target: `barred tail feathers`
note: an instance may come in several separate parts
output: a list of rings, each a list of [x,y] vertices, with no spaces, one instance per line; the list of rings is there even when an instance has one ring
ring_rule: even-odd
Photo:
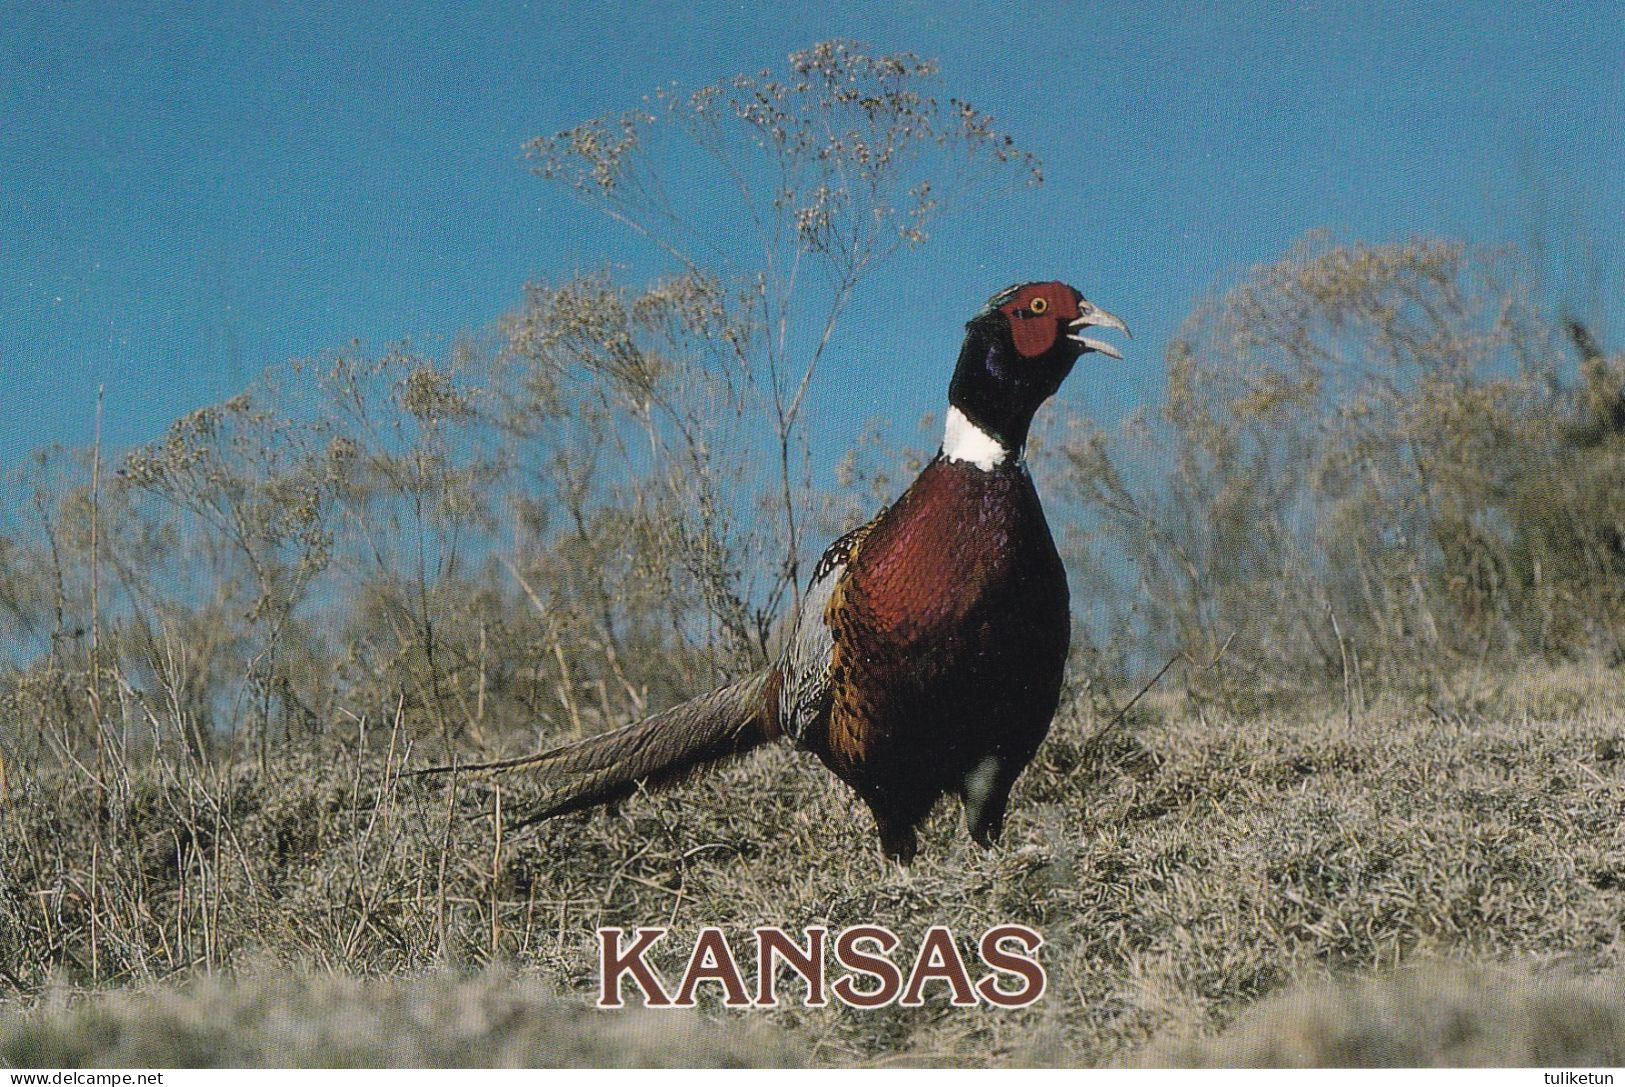
[[[535,754],[488,763],[437,767],[427,772],[457,771],[485,775],[513,771],[537,772],[551,791],[541,806],[509,825],[514,828],[621,799],[642,788],[660,788],[679,782],[701,768],[750,751],[778,735],[771,708],[776,698],[777,670],[767,669],[624,727]]]

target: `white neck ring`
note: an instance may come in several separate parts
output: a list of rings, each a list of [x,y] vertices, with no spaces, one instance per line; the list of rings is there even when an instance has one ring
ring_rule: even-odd
[[[942,452],[948,459],[971,464],[984,471],[989,471],[1008,460],[1011,452],[995,438],[972,422],[959,408],[951,405],[947,412]]]

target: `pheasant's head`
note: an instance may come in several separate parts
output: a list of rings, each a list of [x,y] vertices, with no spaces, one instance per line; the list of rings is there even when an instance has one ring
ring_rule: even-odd
[[[1083,335],[1090,328],[1103,327],[1129,333],[1124,321],[1087,301],[1077,289],[1057,281],[1016,285],[996,293],[971,321],[949,391],[950,406],[1003,449],[1019,451],[1024,443],[1035,411],[1057,390],[1082,354],[1098,352],[1119,360],[1123,357],[1115,345]]]

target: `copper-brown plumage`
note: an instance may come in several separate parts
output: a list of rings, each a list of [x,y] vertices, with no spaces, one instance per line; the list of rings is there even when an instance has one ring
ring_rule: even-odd
[[[540,774],[551,793],[525,823],[615,800],[641,786],[658,787],[781,736],[812,752],[860,797],[873,812],[885,853],[906,863],[916,853],[916,827],[944,793],[959,793],[973,839],[986,846],[998,839],[1011,786],[1042,743],[1058,703],[1070,632],[1068,583],[1021,451],[1033,413],[1058,388],[1079,357],[1094,350],[1117,356],[1113,346],[1080,335],[1091,326],[1127,328],[1063,283],[1024,284],[998,293],[970,323],[950,389],[950,414],[943,449],[893,506],[829,546],[816,566],[779,658],[772,667],[632,725],[525,758],[462,767],[477,774],[522,769]]]
[[[967,812],[973,836],[984,843],[998,835],[1007,790],[1035,753],[1055,712],[1070,635],[1069,597],[1065,574],[1032,483],[1021,465],[988,471],[938,456],[895,505],[878,518],[853,555],[826,615],[833,635],[832,706],[821,730],[810,730],[802,741],[870,805],[888,853],[906,859],[914,854],[913,829],[942,794],[956,791],[984,758],[998,760],[989,788],[997,791],[997,803],[984,812]]]

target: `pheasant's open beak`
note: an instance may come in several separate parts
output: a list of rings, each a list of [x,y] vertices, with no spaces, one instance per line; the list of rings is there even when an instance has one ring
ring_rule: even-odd
[[[1132,338],[1132,334],[1124,322],[1114,315],[1087,302],[1080,302],[1080,316],[1070,322],[1067,338],[1089,350],[1105,354],[1117,360],[1122,360],[1123,356],[1115,346],[1105,342],[1080,335],[1078,330],[1093,327],[1115,328]]]

